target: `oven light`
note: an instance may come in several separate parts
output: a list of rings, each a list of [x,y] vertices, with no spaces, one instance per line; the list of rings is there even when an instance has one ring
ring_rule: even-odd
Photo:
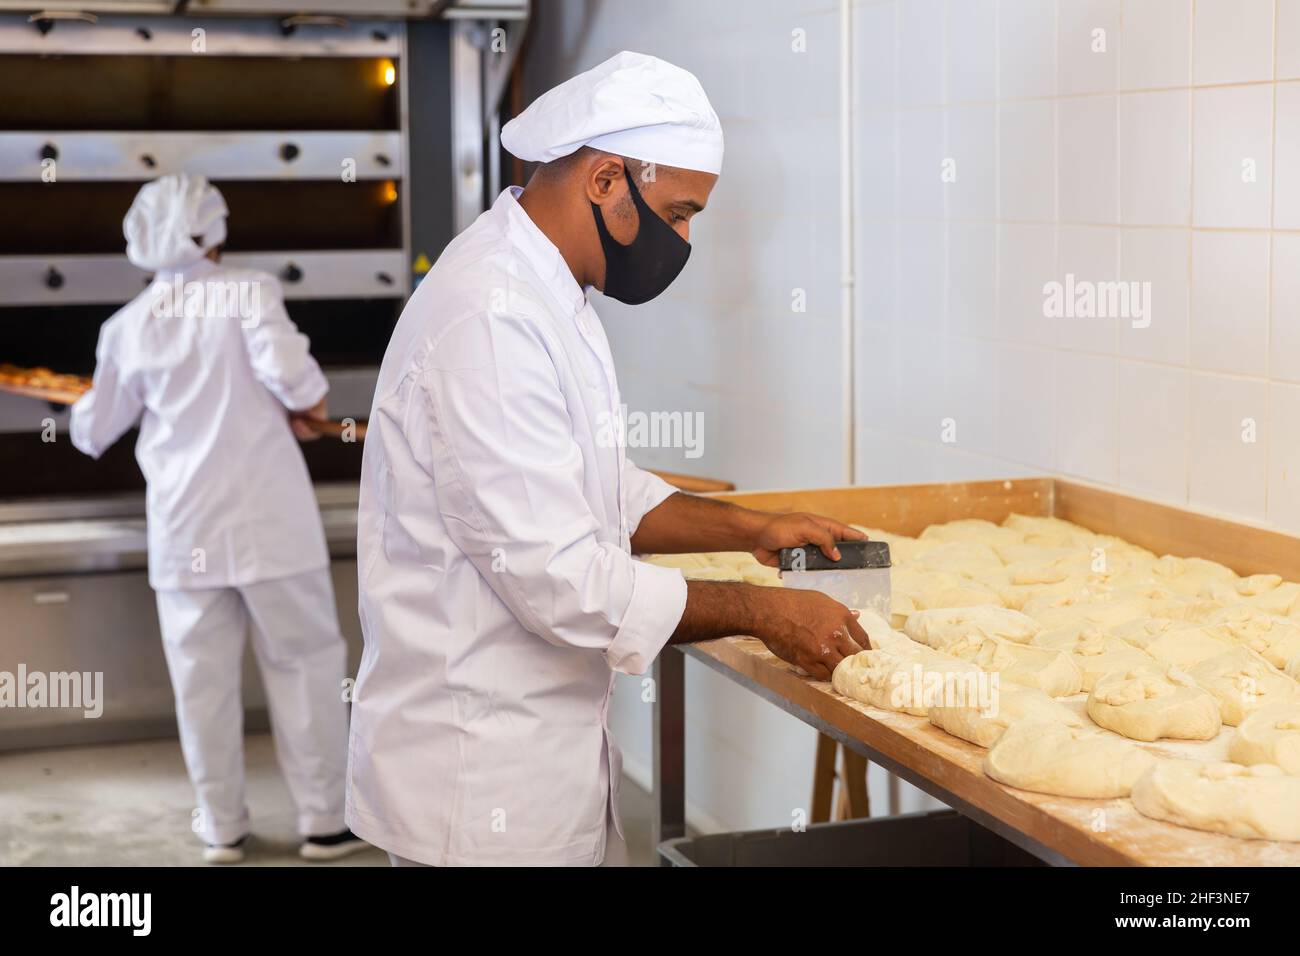
[[[390,204],[397,201],[398,195],[396,184],[391,180],[385,182],[382,189],[382,197],[385,203]]]
[[[395,84],[396,78],[396,71],[395,66],[389,59],[381,62],[381,74],[384,85],[391,86]]]

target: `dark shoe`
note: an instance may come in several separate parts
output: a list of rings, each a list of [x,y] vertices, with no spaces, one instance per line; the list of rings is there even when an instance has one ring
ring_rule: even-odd
[[[348,828],[332,835],[307,837],[300,848],[300,855],[303,859],[311,861],[328,861],[338,859],[369,848],[369,844],[359,838]]]

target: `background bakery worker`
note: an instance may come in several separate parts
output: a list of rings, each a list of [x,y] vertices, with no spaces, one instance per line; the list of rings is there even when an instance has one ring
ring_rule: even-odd
[[[288,412],[324,418],[327,381],[285,310],[277,281],[268,274],[219,266],[227,209],[219,192],[199,176],[165,176],[142,187],[124,221],[128,259],[156,275],[152,284],[101,327],[93,387],[71,410],[71,439],[78,449],[96,458],[137,423],[136,457],[146,480],[149,580],[155,591],[165,654],[175,694],[182,749],[198,802],[195,829],[206,843],[205,858],[214,862],[238,862],[250,824],[244,801],[241,664],[249,623],[268,698],[279,760],[296,804],[304,858],[328,859],[365,847],[343,825],[347,714],[340,690],[345,668],[345,645],[339,631],[321,519],[303,457],[294,437]]]
[[[389,852],[397,864],[596,864],[623,851],[616,812],[620,758],[606,723],[615,672],[643,673],[664,645],[748,632],[822,680],[842,657],[868,645],[852,611],[816,592],[684,580],[680,572],[639,562],[633,553],[749,550],[770,564],[778,548],[811,542],[833,551],[835,539],[862,536],[838,521],[806,515],[773,516],[682,494],[629,462],[608,426],[621,404],[609,344],[585,291],[594,287],[626,302],[644,302],[666,289],[687,261],[690,221],[705,205],[722,166],[723,140],[719,122],[695,76],[657,58],[625,52],[543,95],[502,130],[503,147],[525,160],[543,163],[524,190],[510,188],[446,249],[404,309],[382,363],[364,454],[359,523],[360,606],[365,646],[354,697],[347,820],[354,831]]]

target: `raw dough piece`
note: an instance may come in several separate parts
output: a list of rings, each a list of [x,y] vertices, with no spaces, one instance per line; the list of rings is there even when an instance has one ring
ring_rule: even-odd
[[[1001,606],[1002,600],[996,591],[984,585],[951,572],[924,569],[916,566],[894,567],[891,576],[892,602],[892,623],[901,629],[909,615],[917,611],[934,608],[963,607],[977,605]]]
[[[1257,652],[1276,667],[1284,668],[1290,660],[1300,654],[1300,624],[1292,620],[1257,610],[1247,605],[1238,605],[1221,609],[1205,617],[1205,632],[1218,639],[1246,646]]]
[[[988,545],[970,541],[954,541],[934,542],[933,546],[921,552],[913,563],[930,570],[946,571],[962,575],[968,574],[978,567],[993,568],[1003,568],[1003,562]]]
[[[910,616],[903,630],[915,641],[940,649],[955,641],[968,636],[995,637],[1021,644],[1028,644],[1041,628],[1032,618],[1014,610],[984,605],[986,606],[960,607],[922,610]]]
[[[943,654],[932,648],[914,641],[905,634],[890,627],[878,613],[871,609],[858,609],[858,621],[866,632],[872,649],[883,650],[896,655],[914,657],[926,657],[952,660],[950,655]]]
[[[1216,736],[1221,728],[1220,706],[1211,694],[1202,688],[1188,675],[1171,666],[1153,663],[1122,671],[1117,671],[1099,678],[1088,698],[1087,713],[1098,725],[1134,740],[1153,741],[1163,738],[1209,740]]]
[[[1238,578],[1235,572],[1223,565],[1200,558],[1184,558],[1166,554],[1151,565],[1152,574],[1164,585],[1185,595],[1197,596],[1210,589],[1214,583],[1230,584]]]
[[[1155,762],[1155,758],[1131,743],[1085,727],[1072,727],[1050,720],[1026,718],[1011,724],[984,759],[985,774],[1002,783],[1017,788],[1063,796],[1100,799],[1127,796],[1138,778]]]
[[[1074,594],[1051,597],[1038,596],[1025,601],[1023,612],[1038,621],[1044,629],[1052,629],[1075,623],[1090,623],[1104,627],[1112,627],[1130,621],[1151,616],[1149,602],[1143,598],[1126,596],[1118,600],[1112,588],[1087,586]]]
[[[1250,606],[1271,614],[1282,616],[1291,616],[1300,605],[1300,585],[1293,582],[1283,582],[1272,589],[1246,596],[1243,602]]]
[[[948,699],[975,699],[976,690],[955,692],[953,688],[957,686],[974,688],[980,677],[979,669],[963,661],[936,657],[915,657],[878,650],[869,650],[844,658],[832,674],[832,686],[838,693],[874,707],[925,717],[932,704]]]
[[[1070,726],[1084,726],[1084,721],[1077,713],[1037,689],[999,680],[993,687],[989,701],[968,703],[961,706],[932,706],[928,712],[930,723],[950,734],[983,747],[992,747],[1011,723],[1019,719],[1032,717],[1052,721]]]
[[[997,638],[972,635],[957,640],[947,645],[943,650],[954,657],[969,661],[985,671],[1000,674],[1005,680],[1039,689],[1051,697],[1070,696],[1079,692],[1082,686],[1082,674],[1068,653],[1053,649],[1017,644]]]
[[[1107,633],[1096,625],[1084,623],[1042,632],[1034,637],[1033,645],[1068,652],[1082,673],[1082,690],[1090,691],[1100,677],[1112,671],[1123,670],[1154,661],[1147,653]]]
[[[1185,669],[1230,650],[1233,645],[1228,641],[1214,637],[1207,633],[1204,626],[1162,618],[1153,618],[1113,628],[1112,634],[1145,651],[1158,660]]]
[[[1220,707],[1223,723],[1230,726],[1237,726],[1250,714],[1264,706],[1277,703],[1286,704],[1300,702],[1300,685],[1271,665],[1258,654],[1243,645],[1194,666],[1188,672],[1193,679],[1216,698]]]
[[[1197,829],[1223,833],[1238,837],[1300,842],[1300,777],[1286,775],[1279,767],[1264,764],[1248,767],[1232,763],[1207,763],[1189,760],[1171,759],[1159,761],[1138,780],[1132,791],[1133,806],[1145,816]]]
[[[1094,533],[1083,527],[1055,517],[1032,516],[1012,513],[1003,522],[1003,527],[1014,529],[1022,534],[1026,543],[1054,547],[1084,546],[1090,544],[1094,537]]]
[[[1003,527],[982,519],[958,519],[947,523],[932,525],[923,530],[918,539],[924,541],[948,542],[952,541],[971,542],[989,546],[1008,545],[1015,545],[1023,543],[1023,536],[1015,530]]]
[[[1014,583],[1001,589],[999,593],[1007,606],[1024,612],[1029,601],[1034,601],[1036,606],[1049,604],[1053,600],[1074,600],[1079,593],[1087,592],[1100,597],[1110,592],[1106,584],[1095,581],[1087,574],[1071,573],[1056,583],[1038,583],[1030,579],[1022,584]],[[1027,578],[1034,578],[1034,573],[1019,566],[1010,569],[1014,575],[1019,574]]]
[[[1229,759],[1244,765],[1275,764],[1291,775],[1300,775],[1300,705],[1275,704],[1251,713],[1240,725],[1229,749]]]

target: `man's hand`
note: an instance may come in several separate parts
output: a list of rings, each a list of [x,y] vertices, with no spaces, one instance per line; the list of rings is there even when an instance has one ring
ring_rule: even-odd
[[[776,656],[800,668],[815,679],[828,681],[840,660],[870,648],[868,637],[857,618],[857,613],[824,594],[814,590],[767,588],[769,598],[763,601],[765,612],[755,634]]]
[[[328,420],[326,405],[327,400],[323,399],[312,408],[292,413],[289,419],[292,431],[299,441],[311,441],[320,438],[320,433],[311,427],[304,419],[310,419],[320,421]]]
[[[822,516],[804,513],[795,513],[771,517],[758,531],[752,552],[756,559],[765,565],[774,567],[778,565],[778,553],[782,548],[797,547],[807,544],[817,545],[828,558],[838,561],[840,554],[834,543],[838,540],[861,540],[867,537],[864,533],[844,523]]]
[[[688,597],[683,616],[670,640],[674,644],[683,644],[733,635],[752,635],[760,639],[774,654],[818,680],[829,680],[836,665],[846,657],[870,648],[868,636],[857,619],[857,613],[819,591],[711,581],[687,581]]]

